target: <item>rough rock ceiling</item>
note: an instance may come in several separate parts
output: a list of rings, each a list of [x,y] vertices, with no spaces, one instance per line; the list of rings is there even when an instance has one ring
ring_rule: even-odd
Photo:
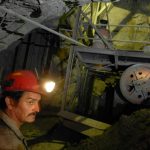
[[[27,17],[27,18],[39,23],[41,23],[52,28],[55,27],[54,23],[56,22],[51,20],[57,20],[66,10],[67,12],[67,7],[66,7],[64,2],[60,0],[34,0],[4,0],[2,1],[1,2],[1,7],[5,8],[9,10],[10,9],[20,15]],[[4,11],[0,9],[0,18],[1,24],[0,22],[1,27],[0,32],[0,50],[4,49],[13,42],[22,37],[33,29],[37,27],[36,26],[17,17],[8,13],[9,12]]]

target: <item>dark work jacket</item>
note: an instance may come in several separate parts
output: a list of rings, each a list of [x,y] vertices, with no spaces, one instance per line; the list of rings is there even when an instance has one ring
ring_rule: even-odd
[[[14,121],[9,118],[4,112],[0,111],[0,150],[28,150],[26,142],[24,137],[16,125]]]

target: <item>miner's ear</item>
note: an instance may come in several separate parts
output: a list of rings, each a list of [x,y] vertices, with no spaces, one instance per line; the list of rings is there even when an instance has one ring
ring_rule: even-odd
[[[6,104],[8,109],[12,109],[14,105],[14,102],[12,98],[8,97],[6,97],[5,100]]]

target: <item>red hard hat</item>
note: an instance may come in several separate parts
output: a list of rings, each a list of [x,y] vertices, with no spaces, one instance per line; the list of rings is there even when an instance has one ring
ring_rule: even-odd
[[[42,94],[43,94],[43,93],[40,87],[38,80],[36,76],[32,71],[26,70],[20,70],[9,74],[4,80],[4,84],[2,85],[2,89],[5,91],[28,91],[37,93]]]

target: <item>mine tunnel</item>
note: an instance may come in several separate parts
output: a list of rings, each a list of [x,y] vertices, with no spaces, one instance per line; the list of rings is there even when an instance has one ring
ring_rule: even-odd
[[[68,0],[0,0],[0,144],[0,150],[10,149],[15,150],[72,150],[126,150],[149,150],[150,144],[150,57],[150,2],[146,0]],[[27,114],[27,110],[33,111]],[[37,87],[33,88],[34,83]]]

